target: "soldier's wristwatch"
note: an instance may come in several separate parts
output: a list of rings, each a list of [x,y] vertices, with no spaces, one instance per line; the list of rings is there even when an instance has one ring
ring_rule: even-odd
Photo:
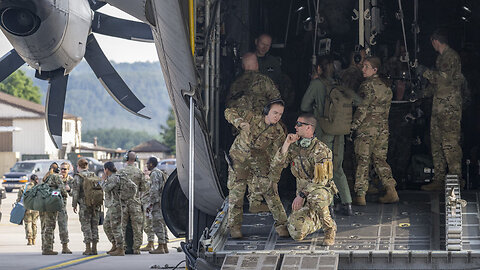
[[[299,196],[304,199],[307,197],[305,193],[301,192],[299,192]]]

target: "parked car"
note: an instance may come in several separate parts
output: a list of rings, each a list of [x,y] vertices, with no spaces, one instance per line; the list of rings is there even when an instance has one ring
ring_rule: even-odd
[[[69,160],[62,159],[56,160],[51,160],[43,159],[41,160],[36,160],[20,161],[15,164],[10,170],[10,172],[3,174],[3,185],[6,191],[10,192],[14,189],[18,189],[27,183],[29,179],[32,174],[36,174],[41,180],[48,171],[51,164],[55,162],[60,166],[64,162],[69,163],[71,169],[69,174],[73,175],[73,166]]]
[[[176,159],[165,159],[158,162],[157,168],[163,171],[168,175],[170,175],[176,168]]]

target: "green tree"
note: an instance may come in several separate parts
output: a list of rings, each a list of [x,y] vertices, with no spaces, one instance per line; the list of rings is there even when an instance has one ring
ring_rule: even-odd
[[[175,116],[172,108],[170,108],[168,117],[166,122],[166,126],[162,125],[161,124],[161,129],[162,143],[163,143],[171,149],[172,149],[172,154],[175,155],[176,153],[176,133],[175,120]]]
[[[4,92],[8,94],[40,104],[41,102],[41,97],[40,88],[33,85],[33,81],[25,75],[25,72],[21,70],[18,70],[12,74],[8,77],[2,82],[0,84],[0,91]]]
[[[117,148],[130,149],[146,141],[154,139],[159,140],[158,135],[154,136],[144,131],[134,131],[126,129],[120,129],[115,128],[111,129],[105,129],[89,130],[82,134],[82,141],[94,142],[94,137],[97,137],[97,142],[99,146],[116,149]]]

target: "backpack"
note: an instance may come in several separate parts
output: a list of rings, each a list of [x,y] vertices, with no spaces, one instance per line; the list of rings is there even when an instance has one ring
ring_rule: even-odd
[[[349,134],[352,121],[353,103],[353,96],[348,94],[346,90],[342,87],[338,86],[333,86],[327,94],[325,98],[324,108],[323,116],[318,118],[319,120],[319,125],[323,131],[327,134],[332,135],[342,135]]]
[[[103,203],[103,190],[99,182],[102,180],[92,172],[88,172],[86,175],[78,174],[77,175],[83,179],[83,185],[82,185],[85,197],[84,201],[86,205],[92,207],[101,206]]]
[[[52,212],[61,211],[63,208],[63,199],[59,190],[52,190],[47,183],[42,183],[35,186],[25,192],[24,199],[24,205],[26,209],[39,211],[44,212]]]
[[[116,175],[118,175],[120,179],[120,200],[123,201],[127,201],[135,198],[136,195],[138,190],[137,186],[133,181],[129,179],[125,173],[120,173]]]

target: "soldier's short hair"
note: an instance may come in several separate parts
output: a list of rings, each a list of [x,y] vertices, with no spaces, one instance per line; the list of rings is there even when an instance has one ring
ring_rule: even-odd
[[[104,168],[109,170],[110,172],[115,173],[117,172],[117,170],[113,162],[109,161],[104,164]]]
[[[443,44],[448,44],[448,35],[446,30],[444,29],[437,29],[431,34],[430,39],[431,41],[436,40]]]
[[[151,157],[148,159],[147,164],[152,164],[154,168],[155,167],[158,165],[158,160],[157,158],[152,156],[153,157]]]
[[[316,127],[316,123],[317,123],[315,116],[311,113],[303,113],[299,115],[299,118],[304,118],[307,123],[312,125],[314,129]]]
[[[86,169],[88,165],[88,161],[86,159],[82,158],[78,160],[77,163],[78,166],[83,169]]]
[[[62,166],[66,165],[69,169],[70,167],[70,163],[66,162],[64,162],[60,164],[62,165],[60,166]]]

